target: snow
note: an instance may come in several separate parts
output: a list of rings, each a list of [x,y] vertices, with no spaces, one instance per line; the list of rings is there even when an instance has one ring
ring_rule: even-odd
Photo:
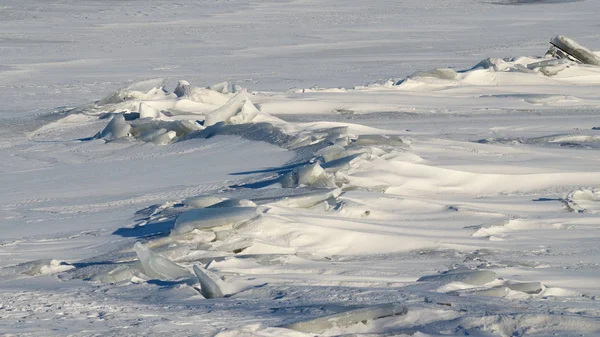
[[[206,336],[550,336],[596,335],[600,333],[598,219],[600,212],[600,172],[598,168],[600,68],[547,54],[550,40],[582,51],[586,59],[598,58],[596,1],[349,1],[343,4],[325,1],[185,1],[171,2],[113,1],[109,2],[6,1],[0,7],[0,99],[0,333],[8,335],[51,336],[193,335]]]

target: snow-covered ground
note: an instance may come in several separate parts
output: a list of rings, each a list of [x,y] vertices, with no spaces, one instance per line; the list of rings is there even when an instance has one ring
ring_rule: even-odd
[[[0,332],[9,336],[335,336],[550,336],[600,335],[600,165],[600,68],[544,56],[552,36],[563,33],[598,51],[597,16],[600,6],[597,1],[483,1],[241,1],[4,1],[0,6]]]

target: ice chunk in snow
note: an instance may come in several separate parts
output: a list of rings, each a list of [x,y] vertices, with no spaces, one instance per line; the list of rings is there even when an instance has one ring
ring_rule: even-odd
[[[147,276],[151,278],[155,278],[165,280],[175,279],[190,276],[190,274],[188,270],[176,264],[175,263],[159,254],[153,252],[139,242],[134,245],[134,249],[139,259],[142,268],[142,272]]]
[[[121,114],[119,114],[112,117],[112,118],[108,124],[95,138],[102,138],[108,141],[129,136],[130,131],[131,127],[125,120],[124,116]]]
[[[306,321],[297,322],[282,327],[306,333],[317,333],[334,328],[343,328],[365,321],[371,321],[382,318],[393,316],[405,315],[408,311],[407,307],[399,304],[389,303],[363,308],[351,310],[336,314],[317,318]]]
[[[582,46],[575,41],[567,37],[558,35],[551,40],[551,42],[553,45],[567,53],[583,63],[593,65],[600,66],[600,57],[590,50],[583,46]]]
[[[299,185],[303,185],[324,188],[337,188],[337,187],[334,175],[327,173],[319,163],[312,163],[300,167],[290,171],[280,177],[277,181],[285,188],[294,188]]]
[[[52,259],[41,259],[43,260],[38,260],[27,263],[29,269],[21,273],[30,276],[38,275],[53,274],[69,270],[75,268],[74,266],[70,264],[63,261]]]
[[[116,283],[131,280],[131,278],[135,276],[135,274],[132,269],[128,266],[120,266],[106,273],[96,276],[91,279],[94,281],[98,281],[104,283]]]
[[[177,217],[172,233],[177,234],[181,234],[197,229],[217,227],[227,225],[232,225],[252,219],[257,215],[257,207],[230,207],[226,208],[204,208],[188,210]]]
[[[229,123],[234,124],[239,124],[248,123],[252,121],[254,117],[256,117],[259,113],[259,111],[250,100],[245,100],[245,101],[241,108],[239,112],[229,119]]]
[[[157,145],[166,145],[172,142],[176,137],[176,132],[171,130],[155,137],[152,139],[152,143],[156,144]]]
[[[256,207],[257,205],[253,201],[246,199],[227,199],[218,203],[208,206],[210,208],[218,208],[237,207]]]
[[[332,145],[321,149],[315,153],[315,155],[321,157],[326,162],[340,158],[344,156],[345,154],[346,149],[344,147],[337,145]]]
[[[194,265],[193,269],[200,283],[200,291],[203,296],[207,299],[218,298],[225,297],[221,289],[217,283],[221,280],[219,279],[206,269]]]
[[[574,211],[581,213],[597,214],[600,213],[600,189],[585,188],[583,189],[577,190],[569,194],[565,199],[569,207]]]
[[[507,284],[507,287],[512,290],[517,291],[523,292],[529,294],[537,294],[541,292],[544,288],[544,285],[540,282],[525,282],[523,283],[511,283]]]
[[[178,84],[174,91],[175,95],[180,98],[186,98],[192,101],[204,103],[213,105],[220,106],[224,104],[229,100],[228,96],[218,91],[212,90],[208,88],[201,88],[192,86],[189,82],[182,80],[178,82]]]
[[[324,177],[326,173],[324,169],[317,163],[312,164],[308,164],[303,166],[298,169],[298,184],[303,185],[312,185],[316,183],[316,182]]]
[[[411,78],[420,77],[431,77],[440,79],[449,80],[455,79],[458,75],[456,71],[452,69],[446,68],[436,68],[436,69],[429,71],[420,71],[415,73],[410,76]]]
[[[435,275],[430,275],[421,277],[416,281],[421,282],[436,282],[445,283],[456,282],[460,282],[472,285],[482,285],[490,282],[496,280],[496,273],[492,271],[484,270],[451,270]]]
[[[259,112],[250,101],[247,97],[247,92],[243,90],[234,95],[229,101],[219,108],[207,115],[205,121],[205,126],[210,126],[220,122],[229,122],[233,124],[249,123]]]
[[[226,81],[224,82],[219,83],[209,86],[208,89],[219,92],[223,94],[228,94],[229,92],[229,83]]]
[[[140,117],[141,118],[149,118],[153,119],[155,118],[159,118],[161,114],[159,110],[143,102],[142,101],[139,105],[139,109],[138,109]]]
[[[189,89],[187,89],[191,86],[189,82],[184,80],[179,80],[177,85],[173,92],[178,97],[183,97]]]
[[[197,208],[204,208],[218,203],[224,200],[226,200],[225,199],[221,197],[211,196],[196,196],[198,197],[194,197],[188,198],[183,200],[182,203],[187,206]]]
[[[166,133],[168,129],[162,128],[158,129],[151,129],[144,132],[143,132],[136,137],[137,139],[146,142],[150,142],[154,140],[155,138],[160,136]]]

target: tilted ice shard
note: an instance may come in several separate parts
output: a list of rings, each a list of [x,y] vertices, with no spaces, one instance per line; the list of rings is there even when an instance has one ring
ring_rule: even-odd
[[[153,252],[146,247],[142,243],[138,242],[134,245],[134,249],[138,257],[143,270],[142,271],[145,275],[151,278],[155,278],[165,280],[177,279],[183,277],[191,276],[188,270],[176,264],[175,263],[159,254]]]
[[[215,84],[214,84],[208,87],[208,89],[219,92],[223,94],[228,94],[229,92],[229,82],[225,81],[226,82],[222,82]]]
[[[215,124],[219,122],[227,122],[232,117],[241,112],[247,100],[247,93],[244,89],[234,95],[231,99],[221,107],[210,113],[206,117],[205,122],[205,126],[210,126]]]
[[[113,116],[113,117],[108,124],[97,136],[97,138],[102,138],[108,141],[113,140],[120,138],[127,137],[129,134],[131,127],[125,120],[124,116],[120,114]]]
[[[257,207],[229,207],[227,208],[204,208],[188,210],[177,217],[172,233],[176,234],[180,234],[188,232],[194,229],[198,229],[215,227],[233,224],[249,220],[257,215]]]
[[[575,41],[567,37],[559,35],[555,37],[551,40],[551,43],[558,48],[585,64],[600,66],[600,57],[590,50],[583,46],[579,44]]]
[[[399,304],[389,303],[369,307],[351,310],[306,321],[297,322],[283,327],[306,333],[318,333],[336,327],[345,327],[365,321],[371,321],[382,318],[393,316],[405,315],[408,311],[407,307]]]
[[[237,113],[229,119],[229,123],[234,124],[239,124],[248,123],[252,121],[260,112],[249,99],[246,99],[241,107]]]
[[[445,283],[456,282],[460,282],[472,285],[482,285],[490,282],[496,280],[496,273],[492,271],[484,270],[451,270],[435,275],[430,275],[421,277],[416,281],[421,282],[438,282]]]
[[[213,275],[207,270],[194,265],[193,268],[194,272],[199,280],[201,289],[200,290],[201,294],[207,299],[217,298],[224,297],[224,295],[217,283],[216,276]]]

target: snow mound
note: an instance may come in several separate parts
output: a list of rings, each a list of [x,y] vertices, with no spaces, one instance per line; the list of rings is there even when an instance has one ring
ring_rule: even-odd
[[[53,259],[43,259],[26,263],[19,266],[19,269],[26,269],[20,273],[30,276],[54,274],[59,273],[70,270],[76,267],[64,261]]]
[[[579,213],[600,214],[600,189],[596,188],[586,188],[571,192],[565,199],[571,209]]]

